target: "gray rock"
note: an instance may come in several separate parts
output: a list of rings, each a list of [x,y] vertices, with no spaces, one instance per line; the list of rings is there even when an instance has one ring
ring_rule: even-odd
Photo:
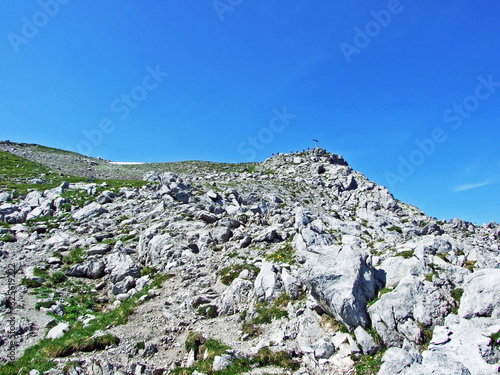
[[[70,326],[66,323],[59,323],[59,324],[48,331],[46,338],[54,340],[63,337],[64,333],[69,330]]]
[[[331,357],[334,353],[335,351],[335,347],[329,341],[324,338],[321,338],[314,346],[314,354],[317,359],[327,359]]]
[[[281,295],[281,289],[282,283],[280,278],[278,269],[270,262],[263,262],[261,269],[254,283],[255,293],[259,301],[259,302],[268,301],[273,301]]]
[[[408,351],[394,347],[390,347],[385,353],[382,359],[383,363],[377,375],[388,375],[401,374],[401,373],[408,374],[405,372],[412,364],[421,362],[422,358],[417,351]],[[431,371],[430,373],[435,373]]]
[[[459,316],[469,319],[473,317],[492,317],[496,319],[500,319],[500,269],[481,269],[467,276],[464,281],[463,288],[464,292],[460,302],[460,306],[458,312]]]
[[[139,278],[141,275],[141,269],[129,255],[125,253],[121,252],[115,252],[108,255],[107,260],[107,264],[104,272],[109,273],[111,282],[115,284],[123,279],[127,276],[131,276],[134,278]]]
[[[124,279],[114,284],[112,288],[112,294],[115,295],[126,293],[131,289],[135,287],[136,282],[134,278],[131,276],[126,276]]]
[[[66,273],[67,276],[80,277],[95,279],[100,278],[104,276],[105,264],[101,261],[91,259],[93,260],[87,260],[83,262],[76,264],[69,269]]]
[[[397,288],[393,291],[384,295],[368,309],[373,326],[377,331],[387,346],[401,346],[405,337],[417,344],[423,344],[423,332],[421,331],[420,326],[430,327],[443,321],[443,317],[450,312],[451,306],[445,295],[446,291],[428,282],[424,282],[424,278],[416,277],[410,275],[401,280]]]
[[[228,241],[231,237],[233,233],[232,232],[230,228],[226,227],[218,227],[214,229],[213,229],[211,233],[213,238],[219,243],[224,243]]]
[[[355,336],[358,343],[361,347],[362,350],[364,354],[368,355],[372,355],[376,353],[379,348],[379,345],[377,345],[371,335],[366,332],[361,326],[358,326],[354,331]]]
[[[233,359],[231,355],[227,354],[223,354],[220,356],[215,356],[214,359],[212,371],[221,371],[232,365]]]
[[[87,250],[85,251],[87,255],[102,255],[106,254],[111,250],[111,246],[107,244],[103,243],[101,243],[91,247]]]
[[[304,252],[305,262],[299,273],[300,280],[310,288],[312,294],[323,310],[344,324],[353,329],[360,325],[366,327],[370,321],[366,309],[367,302],[375,297],[377,286],[374,275],[374,270],[367,261],[368,255],[361,249],[356,246],[347,245],[342,247],[329,246],[318,246],[311,248]]]
[[[225,291],[221,294],[220,299],[220,314],[231,315],[245,310],[251,301],[253,297],[252,293],[253,288],[253,284],[251,281],[240,278],[236,278]]]
[[[201,211],[196,214],[196,218],[210,224],[216,222],[218,219],[218,217],[209,212],[205,211]]]
[[[101,215],[103,213],[108,212],[106,209],[96,202],[93,202],[72,214],[73,219],[77,221],[81,221],[87,219]]]

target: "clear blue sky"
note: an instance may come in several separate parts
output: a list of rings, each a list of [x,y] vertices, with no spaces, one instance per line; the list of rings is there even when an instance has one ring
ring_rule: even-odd
[[[273,153],[314,147],[314,136],[327,151],[343,155],[353,168],[389,188],[397,198],[417,206],[438,219],[458,217],[481,224],[492,220],[500,222],[500,153],[499,149],[500,71],[500,3],[457,0],[452,2],[396,0],[371,2],[346,0],[332,2],[221,0],[214,1],[118,0],[103,1],[51,0],[32,1],[2,0],[0,7],[0,139],[41,144],[75,151],[116,161],[168,161],[196,159],[227,162],[262,161]]]

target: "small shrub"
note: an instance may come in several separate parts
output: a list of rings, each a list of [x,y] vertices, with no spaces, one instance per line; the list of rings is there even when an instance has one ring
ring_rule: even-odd
[[[236,279],[241,272],[246,269],[251,273],[255,275],[259,273],[259,268],[252,264],[244,264],[242,265],[235,265],[221,269],[219,273],[221,276],[221,282],[225,285],[231,284],[234,279]]]
[[[195,355],[195,359],[198,355],[198,354],[200,346],[204,344],[205,340],[205,339],[201,333],[194,331],[189,331],[188,334],[187,338],[185,342],[185,349],[188,353],[192,350],[194,350]]]
[[[43,283],[37,280],[30,279],[26,278],[24,278],[20,281],[21,283],[21,284],[29,288],[38,288],[42,286],[43,284]]]
[[[67,280],[67,276],[62,272],[58,271],[51,274],[50,279],[53,284],[57,284],[65,282]]]
[[[451,297],[454,298],[455,302],[455,304],[452,309],[452,313],[454,314],[458,314],[458,310],[460,303],[461,298],[463,294],[464,290],[460,288],[458,288],[451,291]]]
[[[145,342],[143,341],[139,342],[137,342],[135,346],[137,350],[143,350],[145,347]]]
[[[500,330],[490,336],[491,342],[492,340],[492,345],[497,348],[500,347]]]
[[[412,250],[407,250],[409,251],[404,251],[397,254],[397,256],[401,256],[405,259],[408,259],[412,257],[414,253],[414,251]]]
[[[157,271],[156,267],[146,266],[141,271],[141,276],[151,275],[149,276],[151,276],[157,273]]]
[[[394,231],[399,233],[402,234],[403,232],[401,228],[397,226],[392,226],[388,228],[388,231]]]
[[[208,318],[213,318],[217,317],[218,313],[217,306],[213,305],[205,305],[198,308],[197,313],[204,316]]]
[[[0,238],[0,242],[16,242],[16,238],[14,236],[10,235],[5,235],[1,237]]]

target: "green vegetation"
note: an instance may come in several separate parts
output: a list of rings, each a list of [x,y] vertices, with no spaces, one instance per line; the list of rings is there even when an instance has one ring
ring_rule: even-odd
[[[239,265],[235,265],[221,269],[219,273],[221,276],[221,282],[225,285],[231,284],[233,280],[237,278],[242,271],[246,269],[251,273],[249,274],[257,275],[259,271],[259,268],[252,264],[241,264]]]
[[[67,277],[63,272],[57,271],[50,275],[50,281],[54,284],[59,284],[65,282],[67,279]]]
[[[397,256],[401,256],[405,259],[407,259],[411,258],[414,254],[414,250],[406,250],[408,251],[404,251],[397,254]]]
[[[78,248],[74,248],[76,249],[71,250],[67,256],[63,257],[62,261],[64,265],[68,266],[67,268],[77,263],[83,262],[85,253],[84,254],[84,249]]]
[[[300,367],[298,362],[294,361],[286,351],[273,352],[267,347],[262,348],[253,356],[249,358],[233,358],[232,364],[224,370],[216,372],[212,372],[214,358],[227,352],[231,348],[218,340],[212,339],[205,339],[200,333],[189,331],[185,344],[185,348],[188,353],[192,350],[195,354],[196,363],[191,368],[176,368],[170,373],[180,375],[189,375],[196,371],[207,374],[230,375],[239,374],[250,371],[253,368],[272,366],[276,366],[295,371]]]
[[[475,267],[476,261],[465,261],[463,265],[463,267],[471,271],[472,272],[473,272]]]
[[[87,351],[102,350],[108,346],[117,344],[118,340],[115,336],[108,334],[102,336],[94,337],[95,331],[103,331],[112,326],[125,324],[142,296],[147,294],[152,286],[146,286],[143,290],[132,297],[124,301],[114,310],[107,312],[91,311],[95,318],[84,328],[82,323],[77,321],[78,316],[86,313],[90,310],[77,305],[84,303],[85,298],[90,299],[88,292],[90,288],[84,284],[68,284],[69,290],[82,296],[74,296],[66,308],[69,313],[62,317],[53,316],[57,319],[70,322],[70,329],[62,338],[54,340],[42,340],[37,344],[27,349],[22,357],[14,362],[9,362],[0,368],[0,374],[5,375],[27,375],[32,368],[43,372],[55,367],[57,363],[52,360],[53,357],[66,356],[79,351]],[[40,288],[38,296],[45,296],[53,291],[46,288]],[[157,275],[153,283],[159,278],[163,275]],[[80,309],[80,313],[75,312]]]
[[[279,249],[266,257],[266,260],[276,262],[292,264],[295,264],[296,260],[295,262],[294,256],[295,252],[292,247],[291,243],[289,242]]]
[[[355,368],[357,375],[369,375],[378,373],[379,370],[382,364],[382,358],[385,352],[386,351],[380,351],[373,356],[367,355],[361,356],[356,362]]]
[[[397,226],[392,226],[387,229],[389,231],[394,231],[399,233],[402,234],[403,232],[401,228]]]
[[[213,318],[217,317],[218,313],[218,311],[217,306],[213,305],[205,305],[198,308],[197,313],[205,317],[209,318]]]
[[[347,327],[343,324],[331,316],[325,313],[321,316],[321,320],[320,323],[323,327],[329,331],[333,332],[337,332],[348,333],[349,331]]]
[[[500,347],[500,330],[490,336],[491,342],[492,340],[492,345],[497,348]]]
[[[370,301],[369,301],[367,305],[368,307],[372,305],[378,301],[383,295],[388,293],[392,291],[394,289],[385,287],[383,289],[379,290],[377,297]]]
[[[4,235],[0,237],[0,242],[16,242],[16,238],[12,235],[8,234],[6,235]]]
[[[22,278],[20,282],[21,284],[29,288],[38,288],[42,286],[43,284],[43,283],[37,280],[30,279],[26,278]]]
[[[460,288],[458,288],[451,291],[451,297],[455,300],[455,304],[452,309],[452,313],[454,314],[458,314],[458,310],[460,303],[464,290]]]

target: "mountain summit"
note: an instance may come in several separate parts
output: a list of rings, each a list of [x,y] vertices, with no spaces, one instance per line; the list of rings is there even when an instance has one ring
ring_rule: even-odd
[[[4,374],[273,374],[430,374],[491,374],[499,371],[500,349],[500,225],[493,223],[478,226],[459,219],[439,221],[413,206],[394,199],[391,192],[352,169],[343,158],[320,149],[274,156],[261,163],[229,164],[194,161],[187,162],[123,165],[41,146],[1,142],[0,273],[0,372]]]

